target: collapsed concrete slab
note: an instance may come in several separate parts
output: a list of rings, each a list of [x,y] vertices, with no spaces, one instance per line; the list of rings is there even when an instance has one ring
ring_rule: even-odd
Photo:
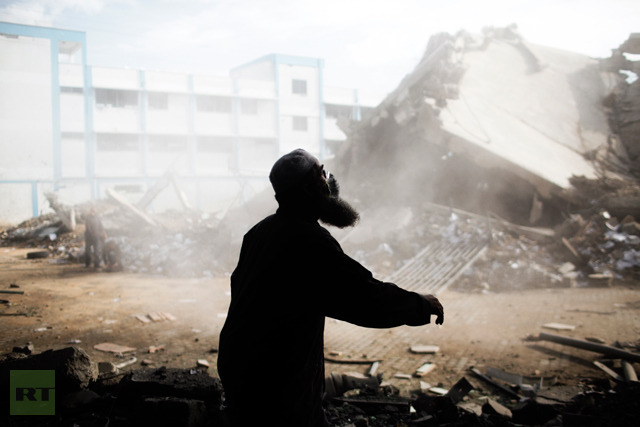
[[[393,92],[361,122],[341,123],[349,138],[336,156],[335,174],[344,176],[363,198],[386,197],[405,202],[411,198],[445,204],[480,213],[493,212],[514,222],[531,224],[548,223],[558,217],[559,207],[567,202],[565,191],[571,188],[570,178],[577,176],[593,179],[605,176],[620,176],[628,171],[628,155],[623,145],[613,143],[607,112],[603,102],[624,79],[618,73],[602,68],[599,61],[580,54],[528,44],[513,25],[505,28],[485,28],[482,35],[475,36],[463,31],[453,35],[443,33],[432,36],[421,61]]]

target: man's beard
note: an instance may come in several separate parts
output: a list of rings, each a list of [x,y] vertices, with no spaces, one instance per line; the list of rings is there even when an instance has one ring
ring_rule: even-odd
[[[359,213],[346,201],[339,197],[339,185],[333,176],[329,174],[328,183],[331,195],[323,196],[320,205],[320,214],[319,218],[323,223],[334,226],[339,228],[343,228],[355,225],[359,219]]]

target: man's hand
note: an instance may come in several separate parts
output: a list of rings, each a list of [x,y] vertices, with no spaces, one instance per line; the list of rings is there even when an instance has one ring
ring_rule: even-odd
[[[444,313],[442,305],[436,297],[432,295],[426,295],[426,294],[422,296],[424,296],[431,306],[431,310],[430,314],[433,314],[437,316],[435,323],[439,325],[443,324],[444,318]]]

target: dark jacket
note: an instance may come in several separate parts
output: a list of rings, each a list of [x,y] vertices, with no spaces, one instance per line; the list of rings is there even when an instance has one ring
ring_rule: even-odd
[[[307,217],[281,209],[254,226],[244,237],[238,264],[231,277],[231,303],[226,321],[220,335],[218,369],[225,391],[227,404],[232,414],[253,415],[265,425],[269,425],[269,420],[280,426],[321,426],[324,380],[323,337],[325,316],[372,328],[385,328],[403,325],[421,325],[429,323],[430,305],[421,295],[375,279],[369,271],[344,253],[336,240],[312,217]]]

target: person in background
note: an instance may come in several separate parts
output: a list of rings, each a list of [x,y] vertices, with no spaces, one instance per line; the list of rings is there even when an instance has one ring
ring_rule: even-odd
[[[94,268],[98,268],[101,266],[102,254],[102,245],[107,236],[101,221],[98,216],[96,208],[92,207],[85,219],[85,266],[89,267],[93,261]]]

